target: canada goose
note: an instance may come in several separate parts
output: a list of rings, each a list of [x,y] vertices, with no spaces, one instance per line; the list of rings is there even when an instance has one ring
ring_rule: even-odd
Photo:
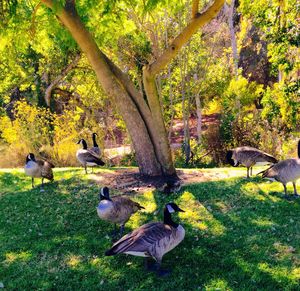
[[[96,141],[96,137],[97,135],[98,134],[94,133],[92,135],[93,145],[94,146],[89,149],[92,150],[96,155],[100,157],[101,152],[99,147]]]
[[[139,203],[135,202],[128,198],[119,196],[110,198],[109,191],[108,187],[103,187],[100,191],[99,196],[100,202],[97,208],[97,213],[100,218],[109,222],[120,225],[120,235],[122,235],[124,230],[125,223],[130,219],[131,215],[139,210],[144,209]]]
[[[88,149],[87,148],[87,144],[85,140],[84,139],[80,139],[77,143],[77,144],[81,144],[83,148],[78,150],[77,149],[76,156],[77,160],[84,166],[86,174],[87,174],[87,166],[94,166],[98,165],[103,166],[105,163],[92,151]]]
[[[292,182],[294,190],[294,195],[296,198],[299,197],[296,187],[296,180],[300,178],[300,139],[298,142],[298,158],[296,159],[289,159],[283,160],[273,165],[269,168],[257,174],[257,175],[262,174],[262,178],[266,178],[273,181],[277,181],[282,183],[284,188],[285,196],[283,197],[288,198],[286,185],[288,182]]]
[[[234,149],[227,151],[226,157],[226,161],[230,164],[235,167],[241,164],[247,167],[247,178],[249,178],[249,170],[250,168],[250,173],[252,176],[252,168],[255,164],[260,165],[272,163],[272,164],[277,163],[277,159],[270,155],[258,149],[252,147],[244,146],[242,147],[238,147]]]
[[[181,185],[180,181],[166,181],[168,182],[164,183],[162,187],[158,189],[160,191],[164,193],[165,194],[169,194],[179,192],[181,189]]]
[[[160,276],[168,274],[170,272],[161,269],[161,264],[163,256],[178,245],[183,240],[185,235],[185,231],[183,227],[172,220],[171,213],[180,211],[183,212],[176,204],[171,202],[167,204],[164,209],[164,222],[152,222],[141,226],[123,237],[113,245],[111,249],[107,250],[105,253],[106,256],[110,256],[122,253],[138,256],[146,257],[146,267],[151,270],[147,258],[152,257],[156,262],[153,269]]]
[[[34,178],[38,178],[41,177],[42,179],[42,188],[43,186],[44,178],[49,179],[47,180],[54,181],[52,168],[56,167],[55,166],[49,162],[45,160],[37,160],[35,159],[35,155],[33,153],[29,153],[26,158],[26,161],[24,169],[26,174],[27,175],[32,177],[32,188],[34,188]]]

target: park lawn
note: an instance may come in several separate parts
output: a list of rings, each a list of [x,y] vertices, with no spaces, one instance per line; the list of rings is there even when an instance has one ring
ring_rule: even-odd
[[[174,269],[169,277],[159,278],[143,270],[143,258],[123,255],[105,258],[104,253],[111,245],[110,235],[114,226],[99,219],[96,212],[98,198],[99,186],[91,179],[92,175],[84,175],[82,169],[74,168],[55,169],[55,182],[45,185],[45,192],[40,192],[39,187],[31,190],[31,179],[25,176],[22,170],[0,170],[0,284],[8,290],[181,290],[300,290],[300,221],[300,199],[288,201],[282,198],[283,186],[278,183],[269,183],[257,177],[247,180],[242,178],[246,169],[218,168],[203,171],[236,173],[236,177],[185,185],[180,192],[167,197],[155,191],[150,191],[131,197],[147,208],[133,216],[126,226],[126,232],[152,220],[162,220],[162,207],[166,202],[174,201],[187,212],[174,216],[176,221],[180,220],[186,231],[186,236],[183,242],[163,258],[163,267]],[[111,170],[99,169],[98,173]],[[293,192],[290,184],[288,190]],[[38,178],[36,184],[41,183]]]

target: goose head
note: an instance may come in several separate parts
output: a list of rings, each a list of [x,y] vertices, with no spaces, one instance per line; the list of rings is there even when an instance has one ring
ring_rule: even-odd
[[[165,209],[166,207],[167,212],[171,214],[171,213],[178,212],[185,212],[184,210],[180,209],[176,203],[172,202],[171,202],[167,204],[166,203]]]
[[[180,209],[176,203],[172,202],[168,203],[167,203],[164,210],[164,224],[169,225],[176,228],[180,225],[178,224],[172,220],[171,214],[175,212],[185,212],[184,210]]]
[[[111,200],[109,194],[109,189],[108,187],[104,187],[100,189],[99,197],[100,201],[103,200]]]
[[[232,157],[233,156],[233,152],[234,151],[230,150],[228,152],[227,150],[226,157],[226,162],[231,165],[235,167],[239,165],[239,162],[235,161]]]
[[[87,144],[85,140],[84,139],[80,139],[77,143],[77,144],[81,144],[83,147],[83,149],[87,149]]]
[[[35,155],[33,153],[29,153],[26,158],[26,163],[30,161],[35,161],[33,162],[37,161],[35,159]]]

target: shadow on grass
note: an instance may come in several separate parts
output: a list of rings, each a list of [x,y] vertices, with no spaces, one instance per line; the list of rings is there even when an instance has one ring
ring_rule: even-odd
[[[79,169],[72,174],[68,171],[58,174],[57,182],[45,186],[45,192],[41,192],[37,189],[22,189],[31,182],[22,177],[5,176],[4,187],[13,180],[23,186],[0,196],[0,279],[8,289],[57,289],[72,290],[76,289],[101,290],[168,290],[172,288],[179,290],[194,290],[198,288],[210,290],[255,290],[297,290],[297,277],[293,274],[297,261],[295,250],[299,247],[299,225],[298,221],[299,201],[289,202],[276,195],[269,195],[258,179],[233,179],[195,184],[185,187],[180,193],[165,197],[156,191],[133,197],[148,209],[133,216],[125,228],[127,232],[149,221],[162,219],[162,211],[154,211],[162,208],[168,201],[175,201],[186,211],[179,219],[186,229],[186,238],[181,244],[164,257],[163,263],[165,267],[173,266],[173,272],[170,277],[162,279],[144,271],[142,259],[137,257],[121,255],[113,257],[104,257],[104,252],[112,245],[109,235],[114,226],[98,219],[95,209],[98,203],[98,186],[82,175]]]

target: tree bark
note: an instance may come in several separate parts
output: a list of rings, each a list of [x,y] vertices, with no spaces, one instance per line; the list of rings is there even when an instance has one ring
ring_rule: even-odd
[[[200,95],[199,91],[198,91],[195,97],[196,104],[197,122],[197,127],[198,145],[200,145],[202,140],[202,111],[200,98],[199,94]]]
[[[231,0],[231,5],[229,7],[229,13],[228,20],[230,33],[232,52],[234,68],[234,75],[237,76],[238,72],[238,58],[237,43],[236,38],[233,21],[233,18],[235,6],[235,0]]]

